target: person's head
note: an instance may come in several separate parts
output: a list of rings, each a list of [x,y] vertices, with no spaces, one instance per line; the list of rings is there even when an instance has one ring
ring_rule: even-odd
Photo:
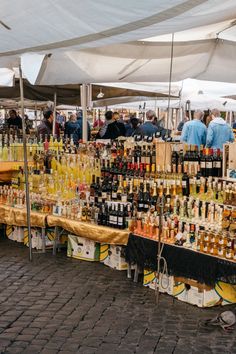
[[[107,121],[111,121],[113,118],[113,112],[111,111],[107,111],[105,114],[105,118]]]
[[[200,110],[196,110],[194,113],[194,119],[200,120],[199,121],[203,119],[204,113],[204,112]]]
[[[219,110],[215,108],[216,109],[212,109],[211,112],[211,114],[213,119],[217,117],[220,117],[221,115],[220,111]]]
[[[130,122],[133,129],[136,129],[139,123],[139,120],[137,118],[133,117],[130,119]]]
[[[51,123],[53,122],[53,111],[52,110],[48,110],[44,112],[44,118]]]
[[[82,110],[78,110],[76,114],[77,118],[77,120],[82,119],[83,115],[83,114]]]
[[[71,114],[69,118],[69,121],[74,122],[76,121],[76,114]]]
[[[118,121],[120,118],[120,116],[118,112],[114,112],[113,115],[113,119],[114,121]]]
[[[149,109],[146,113],[146,117],[148,121],[153,121],[156,115],[154,111],[150,110]]]
[[[16,110],[12,109],[9,111],[9,117],[12,118],[16,118],[17,116],[17,114]]]

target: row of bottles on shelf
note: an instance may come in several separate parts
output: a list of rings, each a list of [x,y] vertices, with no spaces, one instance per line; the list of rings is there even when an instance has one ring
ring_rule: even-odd
[[[215,149],[205,148],[204,149],[202,145],[198,150],[198,146],[192,145],[183,145],[183,151],[179,151],[180,145],[173,145],[173,149],[171,158],[172,168],[172,172],[176,173],[180,173],[185,172],[189,175],[196,175],[200,172],[203,177],[210,177],[208,176],[217,177],[222,177],[222,154],[220,149]]]
[[[190,178],[184,175],[180,178],[176,179],[164,179],[160,178],[152,179],[145,179],[138,176],[133,178],[129,176],[126,179],[120,176],[108,174],[101,178],[93,176],[93,181],[90,187],[91,194],[95,194],[97,198],[105,200],[119,200],[132,202],[143,201],[148,201],[148,204],[152,203],[155,205],[160,198],[164,195],[167,200],[179,195],[188,197],[189,195],[197,197],[201,200],[207,200],[230,205],[236,205],[236,183],[227,183],[216,178],[216,179],[200,177],[198,180],[196,177]],[[145,204],[144,202],[140,202],[141,204]]]
[[[133,222],[131,231],[137,235],[155,240],[161,240],[161,242],[177,245],[200,252],[236,261],[236,238],[235,231],[219,230],[221,229],[215,228],[211,229],[209,225],[204,226],[186,221],[181,220],[176,216],[163,216],[162,220],[162,224],[160,227],[160,217],[158,216],[148,214],[144,217],[138,216]]]
[[[142,143],[132,142],[116,141],[109,144],[92,143],[82,144],[78,148],[74,143],[72,137],[58,140],[51,136],[49,140],[42,141],[41,136],[39,140],[28,138],[27,143],[27,155],[29,161],[37,160],[44,154],[53,156],[58,159],[64,154],[75,154],[80,153],[81,147],[84,152],[88,151],[92,151],[95,158],[101,159],[101,165],[102,173],[110,173],[128,175],[139,175],[146,177],[153,176],[157,174],[174,174],[178,175],[184,173],[193,176],[200,175],[204,177],[222,177],[222,156],[220,150],[204,149],[201,145],[200,149],[193,145],[171,144],[172,154],[167,159],[162,158],[160,162],[157,158],[160,146],[155,143],[140,142]],[[0,161],[22,161],[24,156],[23,153],[23,144],[22,139],[14,138],[12,134],[4,137],[0,134]],[[8,137],[7,142],[4,138]]]
[[[32,161],[35,159],[35,155],[40,155],[45,153],[49,151],[55,154],[64,153],[68,153],[72,154],[77,153],[77,148],[75,145],[72,137],[70,138],[65,137],[65,139],[59,138],[61,139],[53,138],[52,135],[48,141],[47,137],[43,142],[42,137],[38,138],[40,139],[28,137],[26,142],[27,150],[27,155],[28,161]],[[17,136],[9,135],[2,136],[4,135],[0,134],[0,161],[23,161],[24,159],[23,139]]]
[[[100,202],[96,203],[90,201],[88,197],[84,196],[84,199],[78,199],[76,198],[68,200],[58,200],[47,198],[43,198],[41,194],[33,193],[30,196],[30,206],[32,211],[60,216],[73,220],[88,222],[109,227],[121,229],[128,229],[129,227],[132,215],[132,207],[130,203],[109,202],[105,203]],[[25,208],[26,200],[25,191],[18,190],[8,186],[0,186],[0,203],[12,207]]]
[[[185,188],[180,184],[159,180],[156,182],[152,180],[148,181],[139,179],[136,181],[128,179],[116,178],[117,176],[101,178],[93,175],[90,187],[87,183],[77,183],[72,179],[55,174],[34,174],[29,176],[29,186],[32,193],[40,194],[42,198],[61,201],[62,199],[69,200],[75,198],[79,201],[84,199],[88,203],[99,205],[107,202],[130,203],[136,208],[138,212],[160,211],[160,206],[164,198],[164,212],[176,214],[186,218],[186,212],[190,219],[203,219],[203,221],[213,222],[217,221],[217,215],[222,210],[222,206],[228,207],[231,205],[232,207],[236,206],[236,185],[231,183],[211,181],[211,179],[202,178],[199,189],[196,184],[190,186],[191,194],[188,198],[185,192]],[[4,195],[15,189],[16,185],[12,184],[13,188],[3,187],[0,188],[0,194]],[[210,219],[206,215],[210,210],[212,211]],[[20,187],[19,191],[25,189]],[[21,182],[24,188],[24,181]],[[218,219],[221,219],[219,215]]]

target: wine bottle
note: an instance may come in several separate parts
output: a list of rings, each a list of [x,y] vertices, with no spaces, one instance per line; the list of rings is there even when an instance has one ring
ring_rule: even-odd
[[[182,192],[183,196],[189,196],[189,191],[190,193],[189,186],[189,178],[187,172],[187,167],[185,164],[185,168],[184,173],[182,177]]]

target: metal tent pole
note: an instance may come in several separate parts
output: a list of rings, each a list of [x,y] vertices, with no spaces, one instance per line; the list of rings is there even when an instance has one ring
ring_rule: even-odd
[[[87,142],[87,106],[86,102],[87,104],[86,84],[82,84],[80,87],[81,105],[83,114],[82,121],[83,126],[82,133],[82,140],[85,142]]]
[[[166,261],[162,255],[163,246],[161,242],[161,239],[163,227],[163,218],[165,202],[165,198],[163,194],[160,203],[159,228],[158,243],[157,264],[157,273],[156,277],[158,284],[158,285],[156,289],[156,301],[157,305],[159,303],[160,291],[161,275],[160,277],[161,266],[161,262],[164,262],[164,268],[163,273],[166,268],[166,272],[167,270],[167,266]],[[168,135],[169,123],[171,119],[170,110],[170,100],[172,81],[173,66],[174,50],[174,33],[172,33],[171,49],[170,58],[169,84],[168,97],[168,106],[167,110],[168,114],[167,117],[167,131],[166,138]],[[167,142],[165,140],[164,161],[164,168],[166,168],[166,156],[167,152],[166,151]]]
[[[53,118],[53,137],[55,136],[56,120],[56,112],[57,98],[57,94],[55,90],[54,95],[54,108],[53,113],[54,111]]]
[[[32,249],[31,230],[30,209],[30,195],[29,191],[28,174],[28,169],[27,152],[26,131],[24,115],[24,95],[23,82],[21,65],[19,65],[19,69],[20,89],[21,109],[22,124],[23,138],[23,142],[24,160],[24,164],[25,184],[26,201],[27,219],[28,236],[29,248],[29,258],[31,262],[32,260]]]

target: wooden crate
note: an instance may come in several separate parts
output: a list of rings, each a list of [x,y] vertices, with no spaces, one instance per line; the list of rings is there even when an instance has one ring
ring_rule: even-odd
[[[230,143],[224,144],[223,149],[223,177],[228,177],[228,170],[236,170],[236,142],[232,143]]]
[[[182,148],[183,144],[174,142],[175,143],[169,142],[155,142],[156,146],[156,165],[157,165],[161,166],[161,170],[164,166],[164,171],[166,171],[171,164],[171,159],[173,148],[174,146],[178,145],[180,150]]]

